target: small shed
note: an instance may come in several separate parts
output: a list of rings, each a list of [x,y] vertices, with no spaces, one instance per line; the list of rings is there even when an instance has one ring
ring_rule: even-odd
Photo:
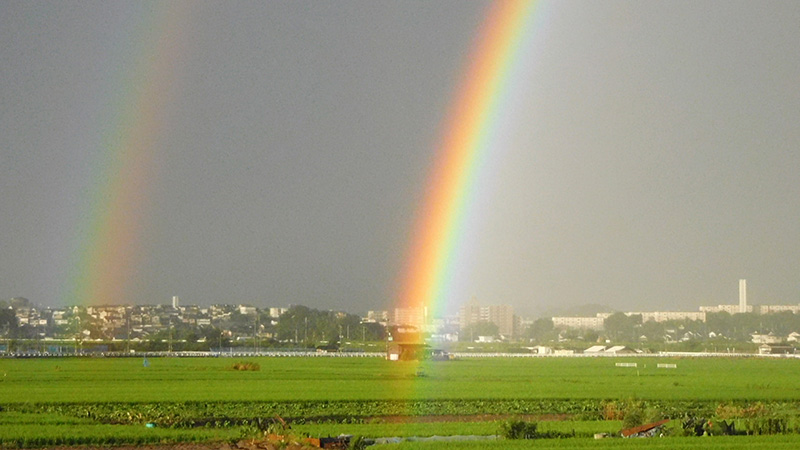
[[[594,354],[604,352],[606,349],[606,347],[602,345],[596,345],[584,350],[584,353]]]
[[[553,353],[553,349],[551,347],[543,346],[538,346],[534,348],[534,353],[541,355],[548,355]]]
[[[391,361],[402,361],[421,360],[425,358],[427,346],[425,344],[415,343],[401,343],[391,342],[387,344],[387,359]]]
[[[759,354],[763,355],[772,354],[791,354],[795,353],[795,349],[791,346],[781,345],[776,345],[764,344],[759,347]]]
[[[665,419],[660,421],[635,427],[622,430],[621,433],[622,437],[626,438],[639,437],[654,437],[660,434],[665,424],[669,422],[669,419]]]
[[[421,360],[425,358],[427,346],[424,342],[422,335],[416,327],[408,326],[397,326],[389,328],[389,342],[387,342],[387,359],[393,361],[400,361]]]
[[[604,353],[611,354],[633,354],[637,353],[637,351],[626,346],[617,345],[619,346],[614,346],[609,348],[604,351]]]

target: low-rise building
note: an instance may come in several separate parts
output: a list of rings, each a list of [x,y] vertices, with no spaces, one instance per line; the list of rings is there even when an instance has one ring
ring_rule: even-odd
[[[655,311],[653,312],[640,312],[626,313],[628,316],[637,314],[642,316],[642,321],[646,322],[650,321],[659,322],[688,320],[706,322],[706,312],[691,312],[669,311]]]
[[[771,333],[766,335],[762,334],[751,334],[751,342],[758,344],[777,344],[782,342],[783,338],[779,336],[776,336]]]
[[[711,313],[726,312],[730,314],[738,314],[740,311],[740,305],[733,304],[729,305],[725,305],[707,306],[702,306],[699,308],[701,312],[707,313]],[[745,305],[745,312],[753,312],[753,305]]]
[[[795,314],[800,313],[800,305],[758,305],[758,312],[761,314],[766,314],[784,312],[791,312]]]
[[[762,344],[759,348],[759,354],[763,355],[786,354],[795,354],[795,348],[791,346],[782,345],[766,344]]]
[[[552,319],[554,328],[586,329],[597,330],[602,330],[604,323],[604,317],[553,317]]]
[[[618,346],[613,346],[609,348],[605,349],[603,353],[608,354],[613,354],[617,355],[626,354],[633,354],[640,353],[640,351],[621,345],[616,345]]]

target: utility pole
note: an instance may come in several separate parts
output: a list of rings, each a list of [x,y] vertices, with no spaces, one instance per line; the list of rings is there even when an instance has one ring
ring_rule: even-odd
[[[169,319],[168,332],[168,352],[172,353],[172,330],[171,315]]]
[[[259,327],[260,321],[260,319],[259,314],[257,309],[256,312],[256,320],[254,332],[254,342],[256,349],[257,354],[259,351],[259,346],[258,333],[260,326]]]
[[[130,311],[131,310],[126,307],[126,353],[130,353]]]
[[[77,332],[75,340],[76,340],[75,352],[76,356],[79,352],[81,335],[82,333],[80,315],[78,315],[77,318]]]

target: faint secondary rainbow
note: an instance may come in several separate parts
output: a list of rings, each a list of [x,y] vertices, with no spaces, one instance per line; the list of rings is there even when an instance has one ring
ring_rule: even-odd
[[[538,2],[534,0],[495,1],[489,8],[469,56],[469,60],[444,125],[434,164],[429,176],[424,202],[417,214],[410,250],[398,304],[402,308],[427,308],[430,314],[446,305],[448,291],[456,264],[455,258],[462,240],[470,207],[476,194],[474,185],[478,174],[493,149],[493,138],[505,119],[502,108],[507,99],[511,79],[519,62],[521,49],[535,26],[534,16]]]
[[[70,274],[63,296],[66,304],[100,304],[133,303],[128,290],[131,278],[136,273],[141,257],[138,244],[142,229],[146,226],[151,191],[158,178],[157,149],[174,89],[175,63],[181,49],[180,29],[186,15],[176,2],[152,7],[129,6],[129,20],[140,20],[131,33],[120,32],[116,42],[110,42],[109,53],[124,52],[115,69],[115,80],[111,81],[103,109],[107,110],[107,122],[98,126],[97,132],[103,134],[99,149],[91,149],[93,170],[79,225]]]

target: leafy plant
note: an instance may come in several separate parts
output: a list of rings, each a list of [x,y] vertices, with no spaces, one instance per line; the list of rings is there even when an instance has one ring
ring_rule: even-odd
[[[361,436],[353,436],[350,440],[347,449],[350,450],[365,450],[368,444],[366,440]]]
[[[500,435],[507,439],[535,439],[537,436],[537,430],[538,424],[535,422],[528,422],[517,420],[510,420],[501,423],[500,430]]]

